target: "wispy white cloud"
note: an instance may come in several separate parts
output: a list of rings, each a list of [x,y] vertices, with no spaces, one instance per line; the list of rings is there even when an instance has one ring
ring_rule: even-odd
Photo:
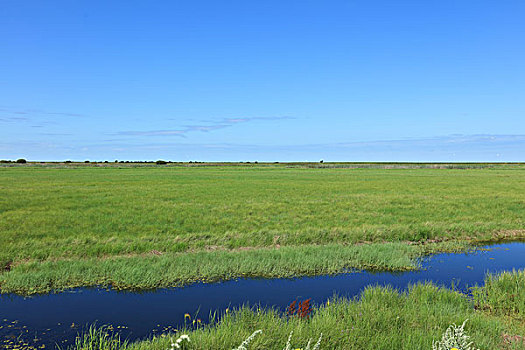
[[[187,125],[185,126],[185,130],[186,132],[195,131],[207,132],[225,128],[232,126],[233,125],[224,124],[220,124],[218,125]]]
[[[248,118],[226,118],[225,121],[232,124],[239,123],[247,122],[248,121],[252,119]]]
[[[48,111],[36,109],[17,109],[4,107],[0,109],[0,123],[7,123],[12,126],[16,126],[19,125],[24,127],[39,128],[43,128],[47,126],[60,124],[65,118],[79,118],[86,117],[86,115],[77,113],[61,112]]]
[[[66,112],[48,111],[40,109],[21,109],[5,107],[1,107],[0,110],[0,115],[4,116],[17,115],[24,115],[28,117],[22,120],[30,119],[30,117],[40,117],[46,115],[64,116],[69,117],[86,117],[86,115],[78,113]],[[16,120],[14,117],[10,119]]]
[[[139,138],[128,138],[116,137],[96,142],[80,141],[73,143],[62,138],[50,138],[48,142],[29,139],[10,142],[0,140],[0,159],[14,159],[22,157],[35,160],[92,159],[112,159],[147,160],[162,159],[178,161],[196,160],[209,161],[317,161],[321,159],[328,161],[412,161],[433,162],[476,161],[480,162],[503,161],[525,161],[525,135],[518,134],[514,135],[487,134],[469,135],[454,135],[386,140],[354,141],[336,143],[283,145],[279,144],[268,145],[221,143],[196,143],[186,142],[179,130],[157,130],[150,133],[166,133],[181,136],[177,141],[166,139],[151,139],[147,142]]]
[[[164,130],[134,131],[118,131],[112,135],[129,136],[174,136],[185,137],[186,134],[193,132],[208,132],[226,128],[233,126],[237,124],[260,120],[261,121],[270,121],[292,119],[296,119],[288,116],[281,116],[279,117],[249,117],[229,118],[225,118],[215,121],[206,121],[206,124],[196,125],[185,125],[181,128],[172,130],[168,129]]]
[[[27,140],[14,143],[0,142],[0,158],[10,158],[23,157],[40,160],[81,159],[85,158],[98,159],[128,159],[143,160],[162,159],[180,161],[191,160],[214,161],[255,161],[314,161],[322,159],[329,161],[410,161],[436,162],[471,161],[487,162],[494,161],[525,161],[525,135],[490,135],[453,135],[433,137],[367,141],[354,141],[339,143],[278,145],[235,144],[231,143],[201,144],[186,143],[181,140],[177,142],[141,142],[135,139],[126,140],[115,138],[95,143],[81,142],[74,144],[57,140],[51,143],[37,142]],[[168,131],[158,130],[154,133],[172,133],[178,130]]]
[[[242,123],[246,122],[259,120],[263,121],[282,120],[292,119],[296,119],[295,117],[287,116],[277,116],[275,117],[249,117],[231,118],[227,118],[223,119],[223,122],[234,124],[238,123]]]
[[[30,119],[26,117],[21,117],[5,116],[2,118],[0,118],[1,121],[8,122],[13,122],[11,123],[30,121]]]
[[[152,130],[148,131],[122,131],[115,133],[115,135],[128,136],[174,136],[185,137],[186,130]]]

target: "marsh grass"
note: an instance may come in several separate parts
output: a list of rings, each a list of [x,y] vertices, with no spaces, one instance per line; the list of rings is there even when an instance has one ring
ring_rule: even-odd
[[[405,294],[388,287],[370,287],[364,290],[360,298],[351,300],[338,298],[333,298],[330,303],[316,306],[310,319],[302,319],[295,317],[288,317],[273,309],[266,310],[244,307],[224,315],[219,320],[195,329],[183,329],[178,331],[189,335],[191,339],[189,349],[233,349],[256,330],[263,330],[250,344],[248,349],[282,350],[291,332],[293,332],[291,348],[303,348],[310,339],[316,339],[323,333],[320,349],[432,349],[432,342],[440,339],[450,324],[461,324],[464,320],[470,319],[464,328],[476,347],[482,349],[497,349],[502,347],[502,333],[521,334],[525,331],[525,324],[510,324],[499,318],[473,308],[471,300],[465,295],[427,283],[414,285]],[[122,349],[144,350],[165,349],[169,348],[170,337],[160,337],[126,345]],[[514,344],[514,349],[525,349],[524,344]]]
[[[393,169],[377,168],[309,168],[304,165],[197,166],[97,167],[93,165],[42,167],[25,164],[20,166],[0,167],[0,281],[2,292],[11,291],[34,292],[68,287],[100,284],[127,287],[145,288],[242,276],[284,277],[301,274],[334,273],[341,269],[358,267],[388,269],[411,268],[413,263],[394,254],[390,256],[391,246],[372,245],[385,256],[355,258],[354,250],[344,247],[336,250],[337,245],[353,245],[366,243],[488,240],[508,236],[521,237],[525,235],[523,199],[525,195],[525,168],[520,165],[493,165],[470,169]],[[153,258],[152,251],[162,255]],[[180,270],[173,261],[181,263]]]
[[[446,238],[491,238],[496,231],[523,229],[523,200],[525,193],[525,171],[521,168],[502,170],[492,169],[454,170],[434,169],[332,169],[213,167],[183,168],[91,168],[52,169],[27,167],[0,168],[0,235],[3,256],[13,260],[101,257],[146,253],[152,250],[163,252],[180,252],[215,247],[234,248],[317,244],[395,241],[415,241]]]
[[[0,285],[4,293],[28,294],[61,290],[67,288],[86,286],[107,286],[117,289],[147,289],[163,287],[181,286],[195,282],[210,282],[245,277],[264,277],[283,278],[301,275],[333,274],[356,269],[384,270],[395,271],[413,270],[418,268],[416,258],[429,248],[399,243],[386,243],[348,246],[338,245],[286,247],[278,249],[263,249],[233,252],[225,251],[186,253],[100,259],[47,261],[43,262],[30,262],[16,266],[10,272],[0,275]],[[435,248],[459,249],[460,245],[452,245],[440,244]]]
[[[88,328],[85,332],[77,337],[74,344],[66,349],[91,350],[114,350],[125,349],[129,343],[125,340],[121,340],[119,334],[114,334],[112,330],[106,326],[97,327],[94,325]],[[66,350],[59,347],[58,345],[58,350]]]
[[[474,301],[477,308],[488,311],[493,314],[500,315],[505,315],[515,319],[519,322],[525,323],[525,270],[513,271],[511,272],[505,272],[498,274],[488,274],[485,279],[485,284],[481,287],[475,287],[472,291]]]

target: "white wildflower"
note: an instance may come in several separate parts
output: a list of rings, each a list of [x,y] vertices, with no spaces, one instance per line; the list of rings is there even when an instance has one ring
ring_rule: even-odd
[[[176,340],[174,342],[172,338],[171,343],[171,348],[166,350],[172,350],[179,349],[181,348],[181,344],[184,340],[188,342],[190,342],[190,339],[188,335],[184,334],[183,334]]]
[[[234,350],[247,350],[247,345],[254,339],[257,334],[262,333],[262,330],[256,330],[256,331],[242,342],[237,348],[233,349]]]
[[[309,340],[305,349],[306,350],[319,350],[322,338],[322,332],[317,342],[312,349],[310,348],[312,340],[311,337]],[[291,331],[284,349],[282,350],[291,350],[292,348],[291,341],[293,333],[293,331]]]
[[[318,340],[312,349],[313,350],[317,350],[319,349],[322,338],[322,333],[321,333],[319,338]],[[310,343],[311,339],[310,339],[306,348],[306,350],[310,350]]]
[[[291,348],[291,339],[293,334],[293,330],[291,331],[286,344],[284,349],[282,350],[290,350]]]
[[[473,342],[469,342],[470,337],[464,333],[464,326],[468,320],[465,320],[461,326],[457,326],[453,324],[447,328],[440,341],[433,341],[432,348],[434,350],[448,350],[452,349],[465,350],[477,350],[472,346]]]

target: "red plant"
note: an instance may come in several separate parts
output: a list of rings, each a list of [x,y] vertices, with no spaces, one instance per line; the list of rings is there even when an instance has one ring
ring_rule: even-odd
[[[303,301],[296,302],[298,301],[296,300],[294,301],[288,306],[287,311],[288,316],[294,316],[294,315],[302,319],[308,319],[310,316],[311,311],[312,313],[312,307],[310,303],[311,302],[311,298],[310,298]]]
[[[287,315],[290,316],[294,315],[296,311],[296,300],[295,300],[288,306],[287,311]]]

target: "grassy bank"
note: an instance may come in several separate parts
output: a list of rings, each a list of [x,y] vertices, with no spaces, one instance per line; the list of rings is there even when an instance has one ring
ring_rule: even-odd
[[[475,303],[477,308],[499,316],[508,316],[519,321],[525,325],[525,271],[514,272],[506,272],[499,274],[491,274],[486,277],[484,286],[476,288],[472,291]]]
[[[358,300],[336,299],[314,308],[309,319],[285,316],[274,310],[240,309],[223,316],[221,320],[213,324],[192,329],[182,330],[177,334],[187,333],[191,340],[185,349],[233,349],[256,330],[260,329],[264,332],[256,336],[248,349],[283,349],[289,335],[293,330],[292,349],[304,348],[310,338],[315,342],[322,332],[321,349],[432,349],[432,340],[439,340],[449,325],[453,323],[460,325],[467,319],[465,330],[478,349],[525,349],[525,344],[521,336],[525,335],[525,325],[521,314],[523,310],[508,312],[513,307],[511,302],[504,302],[505,296],[515,292],[516,284],[522,287],[525,273],[521,271],[488,278],[487,287],[479,288],[473,300],[460,293],[428,284],[415,285],[404,294],[385,287],[371,287],[364,291]],[[128,349],[139,350],[170,349],[170,337],[159,337],[151,340],[130,344],[114,344],[113,349]],[[525,296],[522,291],[515,296],[521,306],[525,301]],[[90,342],[84,339],[84,345],[78,346],[74,350],[87,350]],[[108,341],[106,345],[96,349],[110,349]],[[479,308],[480,302],[487,308]]]
[[[466,248],[466,244],[456,243],[437,243],[426,245],[410,245],[402,243],[371,243],[373,244],[344,246],[337,245],[287,247],[241,251],[225,251],[165,254],[160,256],[154,255],[99,259],[64,260],[26,263],[17,266],[9,272],[0,275],[0,283],[3,293],[33,294],[61,290],[67,288],[87,286],[110,286],[115,289],[146,289],[179,286],[199,281],[210,282],[245,277],[257,277],[280,278],[301,275],[332,274],[351,269],[402,271],[417,269],[416,258],[429,251],[458,251]]]
[[[3,291],[42,291],[70,286],[105,283],[128,287],[161,286],[233,276],[231,271],[260,276],[286,276],[290,271],[296,274],[330,273],[340,268],[359,267],[402,269],[413,267],[413,263],[402,259],[391,251],[401,249],[409,258],[418,255],[417,249],[388,246],[384,250],[379,242],[491,240],[501,237],[525,235],[524,217],[525,169],[521,166],[508,165],[460,169],[411,168],[407,169],[361,168],[310,168],[300,165],[266,165],[256,166],[198,166],[100,167],[88,166],[56,167],[18,166],[0,168],[0,285]],[[371,246],[384,256],[349,248],[362,243],[379,243]],[[165,267],[174,274],[164,279],[161,273]],[[189,267],[183,271],[175,269],[175,261]]]

